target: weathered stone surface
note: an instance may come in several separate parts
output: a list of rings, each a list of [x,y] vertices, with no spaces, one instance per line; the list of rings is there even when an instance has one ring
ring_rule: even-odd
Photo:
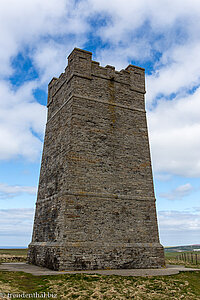
[[[144,100],[145,88],[145,76],[144,69],[131,65],[117,73],[112,66],[101,67],[97,62],[92,61],[92,53],[75,48],[68,58],[68,65],[64,73],[58,78],[53,78],[49,85],[48,100],[48,115],[42,160],[32,242],[29,246],[28,262],[56,270],[70,270],[120,268],[157,268],[164,265],[164,253],[159,241],[148,137]]]

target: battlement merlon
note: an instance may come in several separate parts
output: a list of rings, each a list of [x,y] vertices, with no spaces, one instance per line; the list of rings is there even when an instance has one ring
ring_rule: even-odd
[[[136,90],[142,93],[145,93],[145,69],[131,64],[124,70],[123,68],[121,71],[116,71],[114,66],[107,65],[106,67],[102,67],[98,62],[92,60],[92,52],[91,52],[77,48],[76,47],[68,57],[68,63],[69,73],[79,75],[77,74],[83,75],[89,79],[92,79],[93,76],[102,77],[106,79],[111,79],[117,82],[129,84],[131,89]]]
[[[56,80],[57,82],[58,78],[57,77],[53,77],[49,83],[48,85],[50,86],[54,84]]]
[[[87,77],[91,78],[91,70],[92,54],[91,52],[77,48],[74,48],[74,49],[68,57],[68,71],[70,75],[74,74],[75,73],[83,75],[86,77],[89,76]]]
[[[123,69],[120,71],[115,70],[115,67],[108,65],[105,67],[100,66],[99,62],[93,61],[92,58],[92,52],[91,52],[77,48],[75,48],[68,57],[68,64],[63,75],[69,77],[67,78],[72,78],[74,75],[86,78],[90,80],[95,77],[100,77],[105,79],[112,80],[124,84],[129,85],[130,89],[137,91],[145,95],[145,69],[131,64],[125,69]],[[63,81],[62,74],[59,78],[55,78],[55,77],[51,80],[49,84],[49,88],[53,87],[53,90],[56,90],[60,85],[61,81]]]

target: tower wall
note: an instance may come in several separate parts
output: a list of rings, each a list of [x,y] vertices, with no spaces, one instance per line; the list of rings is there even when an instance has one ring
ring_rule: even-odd
[[[48,117],[45,136],[32,241],[29,246],[28,261],[34,264],[61,270],[120,268],[154,268],[164,266],[164,256],[163,249],[159,242],[151,164],[146,119],[144,98],[145,90],[145,78],[144,69],[131,65],[118,73],[113,66],[100,67],[98,62],[92,61],[92,53],[75,48],[68,58],[68,65],[64,73],[58,78],[53,78],[49,85],[48,100]]]

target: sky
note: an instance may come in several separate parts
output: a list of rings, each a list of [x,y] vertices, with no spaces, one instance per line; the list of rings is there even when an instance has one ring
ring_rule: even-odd
[[[146,105],[156,199],[161,244],[167,246],[193,244],[200,244],[200,17],[200,2],[196,0],[58,0],[1,0],[0,21],[0,159],[0,246],[19,246],[26,247],[31,241],[32,228],[46,119],[47,87],[52,77],[58,77],[64,70],[67,64],[67,57],[75,46],[92,52],[94,60],[100,62],[101,66],[112,65],[118,70],[125,69],[130,63],[146,68]]]

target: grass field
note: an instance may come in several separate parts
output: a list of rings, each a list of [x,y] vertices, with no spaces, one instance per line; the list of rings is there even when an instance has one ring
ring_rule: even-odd
[[[0,249],[0,255],[2,254],[17,255],[15,256],[19,255],[23,255],[26,256],[27,254],[28,249]]]
[[[196,264],[195,258],[192,263],[191,260],[187,261],[182,260],[178,259],[177,260],[177,256],[180,256],[180,253],[174,252],[165,252],[165,258],[166,264],[184,265],[186,266],[184,267],[199,268],[200,268],[200,253],[198,253],[198,260]],[[189,258],[190,257],[192,253],[194,257],[195,252],[191,251],[186,251],[188,252],[182,252],[182,254],[185,253],[189,254]]]
[[[175,275],[167,276],[141,277],[119,276],[109,275],[111,276],[105,276],[93,274],[68,274],[49,276],[33,276],[33,275],[21,272],[16,272],[0,271],[0,295],[0,299],[11,299],[11,297],[7,298],[9,292],[13,295],[12,299],[19,299],[19,294],[33,294],[27,299],[36,299],[36,294],[42,296],[47,295],[55,297],[49,297],[49,299],[78,299],[82,300],[87,299],[132,299],[136,300],[155,299],[175,299],[173,300],[182,299],[191,300],[200,299],[200,272],[185,272]],[[6,250],[2,249],[0,252],[0,259],[6,255],[17,257],[21,257],[25,260],[27,252],[27,249],[12,249]],[[173,254],[167,255],[167,259],[174,259]],[[17,297],[13,297],[15,293]]]
[[[22,262],[26,261],[27,253],[27,249],[0,249],[0,263],[5,262]]]
[[[171,276],[155,277],[127,277],[110,275],[112,276],[92,275],[83,274],[67,275],[41,276],[32,276],[32,275],[20,272],[12,272],[0,271],[0,293],[5,293],[5,297],[8,293],[17,294],[33,294],[44,295],[44,293],[52,295],[51,299],[117,299],[175,299],[173,300],[182,299],[193,300],[191,299],[200,299],[200,272],[194,272],[188,273],[184,272],[180,274]],[[11,299],[18,299],[19,297],[14,297]],[[35,299],[34,296],[28,299]]]

